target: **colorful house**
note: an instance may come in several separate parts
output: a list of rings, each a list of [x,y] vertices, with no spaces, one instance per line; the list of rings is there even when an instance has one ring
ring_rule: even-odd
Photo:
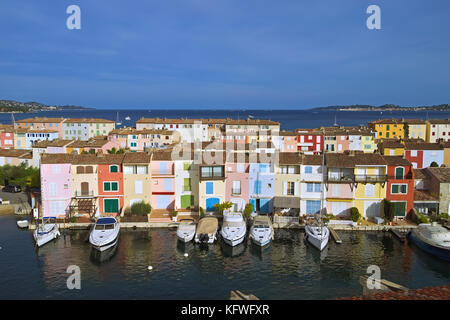
[[[385,119],[369,122],[369,126],[376,134],[375,138],[382,140],[387,138],[390,139],[404,139],[404,127],[405,125],[402,119]]]
[[[355,164],[353,160],[353,157],[345,154],[326,154],[326,184],[325,188],[326,192],[326,200],[327,212],[336,216],[350,217],[350,210],[354,205],[355,179]]]
[[[226,171],[225,190],[225,201],[229,201],[233,203],[232,211],[243,212],[245,205],[249,203],[249,157],[244,153],[233,152],[228,154],[227,155],[227,160],[225,166]]]
[[[26,129],[39,130],[54,130],[58,131],[58,138],[64,138],[63,123],[67,120],[63,118],[34,117],[33,118],[29,118],[15,121],[16,128]]]
[[[124,196],[124,212],[129,212],[133,203],[144,202],[150,204],[152,203],[152,181],[150,164],[151,162],[151,155],[144,152],[129,152],[124,154],[123,163]]]
[[[170,151],[157,151],[152,153],[151,169],[152,183],[152,206],[153,210],[173,211],[175,208],[175,174],[174,170],[175,168]]]
[[[403,143],[399,140],[389,139],[384,139],[379,143],[378,144],[378,149],[380,153],[380,154],[388,156],[403,156],[405,151],[405,147]]]
[[[355,177],[354,206],[357,207],[362,216],[366,218],[377,217],[381,217],[381,202],[386,196],[387,169],[387,165],[382,155],[378,154],[356,154],[348,156],[351,157],[355,165]]]
[[[0,124],[0,148],[7,149],[14,148],[14,129],[13,125],[6,125]]]
[[[450,214],[450,168],[428,168],[426,169],[429,176],[429,191],[432,196],[436,197],[439,201],[439,214],[445,213]]]
[[[226,178],[225,174],[226,154],[223,152],[203,152],[200,166],[199,167],[199,206],[207,212],[212,212],[216,211],[214,205],[225,201],[226,187]]]
[[[388,176],[386,192],[386,199],[390,201],[394,205],[395,211],[395,217],[403,218],[409,215],[414,205],[414,190],[415,186],[414,173],[412,165],[408,160],[400,156],[383,156],[387,164],[387,176]]]
[[[40,172],[41,178],[41,193],[42,205],[41,212],[43,217],[55,216],[56,217],[65,217],[68,212],[73,195],[72,190],[72,155],[64,154],[43,154],[41,160]]]
[[[450,119],[431,119],[426,121],[427,128],[426,139],[427,142],[434,143],[440,141],[450,141]]]
[[[124,193],[123,172],[122,161],[123,163],[124,154],[100,154],[98,157],[98,165],[97,169],[98,173],[98,195],[99,215],[109,215],[116,216],[120,214],[124,205]]]
[[[422,168],[429,167],[432,162],[436,162],[440,167],[444,162],[444,145],[437,143],[415,142],[405,142],[405,152],[404,157],[409,160],[412,164],[414,168]]]
[[[319,131],[311,129],[296,129],[297,137],[297,142],[298,146],[297,150],[305,154],[316,154],[322,152],[323,148],[324,148],[323,133]]]
[[[275,169],[275,165],[277,162],[278,153],[267,154],[263,153],[251,153],[249,159],[250,164],[249,169],[249,195],[250,199],[249,201],[253,206],[255,212],[259,214],[268,214],[273,212],[274,183]]]
[[[425,121],[420,119],[405,119],[404,122],[406,125],[408,134],[407,136],[405,131],[405,139],[421,139],[426,140],[427,129],[427,125]]]
[[[65,120],[63,125],[64,127],[64,139],[70,139],[86,141],[96,136],[107,135],[111,131],[115,129],[115,122],[111,120],[103,119],[87,118],[79,119],[71,118]]]
[[[198,164],[194,160],[194,153],[190,150],[184,153],[179,157],[173,157],[175,169],[175,208],[179,211],[179,215],[190,214],[194,211],[198,210],[198,198],[199,176]]]
[[[277,165],[275,165],[275,186],[273,206],[276,213],[281,213],[293,216],[299,216],[300,212],[300,195],[301,173],[302,156],[300,153],[286,152],[279,152],[279,160]]]
[[[322,202],[323,198],[322,196],[323,188],[322,182],[324,177],[323,155],[304,155],[301,166],[301,180],[300,195],[301,199],[300,208],[300,213],[303,215],[315,214],[320,212],[325,206],[325,202]]]

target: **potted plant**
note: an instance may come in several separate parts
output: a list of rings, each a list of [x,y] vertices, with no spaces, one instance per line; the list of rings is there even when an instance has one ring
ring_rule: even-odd
[[[177,222],[177,218],[178,212],[179,211],[175,210],[172,212],[172,218],[173,222]]]

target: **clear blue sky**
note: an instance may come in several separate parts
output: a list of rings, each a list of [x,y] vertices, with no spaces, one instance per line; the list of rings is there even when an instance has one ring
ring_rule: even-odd
[[[332,105],[371,104],[430,105],[450,102],[450,0],[419,1],[415,0],[338,0],[160,0],[134,1],[112,0],[0,0],[0,99],[12,99],[20,101],[36,101],[49,104],[71,104],[102,108],[142,108],[146,107],[191,108],[307,108]],[[66,25],[66,7],[74,3],[81,7],[81,30],[67,30]],[[367,30],[366,25],[366,7],[374,3],[381,7],[381,30]]]

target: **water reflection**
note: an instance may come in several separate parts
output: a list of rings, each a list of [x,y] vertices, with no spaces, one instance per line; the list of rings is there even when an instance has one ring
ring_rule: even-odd
[[[226,257],[238,257],[244,254],[245,250],[247,246],[247,241],[245,241],[240,244],[235,246],[231,246],[227,244],[223,241],[220,242],[221,247],[221,251],[225,258]]]

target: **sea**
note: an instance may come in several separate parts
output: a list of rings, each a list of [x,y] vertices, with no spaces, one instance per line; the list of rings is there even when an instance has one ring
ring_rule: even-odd
[[[103,109],[75,110],[53,111],[42,111],[31,113],[15,113],[13,117],[17,120],[33,117],[56,117],[79,118],[102,118],[116,121],[118,119],[122,124],[116,127],[131,127],[135,126],[136,121],[143,118],[216,118],[246,119],[249,117],[255,119],[267,119],[280,122],[282,130],[294,130],[298,128],[317,128],[323,126],[332,126],[336,123],[342,126],[353,126],[366,125],[371,121],[388,118],[423,119],[445,119],[450,118],[450,111],[419,111],[415,112],[407,111],[340,111],[318,110],[285,110],[279,109],[255,110],[243,109],[235,110],[229,109],[225,110],[215,109],[210,110],[166,109],[145,109],[133,110],[124,108],[111,110]],[[13,123],[11,114],[5,113],[0,113],[0,123],[9,124]],[[124,120],[127,116],[131,120]]]
[[[0,216],[0,299],[145,299],[216,300],[229,299],[231,290],[238,290],[247,294],[253,294],[261,299],[288,300],[330,299],[363,295],[359,277],[373,275],[370,266],[380,267],[380,277],[412,289],[448,284],[450,280],[449,263],[423,252],[413,244],[401,242],[389,232],[357,231],[350,232],[337,231],[343,243],[337,244],[331,239],[324,251],[320,252],[305,241],[305,234],[303,230],[275,229],[275,238],[269,246],[263,249],[254,245],[248,240],[236,247],[231,247],[219,241],[212,245],[200,246],[193,243],[183,244],[177,241],[176,230],[172,228],[134,229],[121,230],[118,245],[107,258],[95,256],[87,241],[89,230],[68,230],[58,238],[40,248],[35,247],[31,231],[18,229],[15,221],[21,218],[12,215]],[[69,289],[67,283],[74,283],[69,278],[77,266],[80,272],[80,289]]]

